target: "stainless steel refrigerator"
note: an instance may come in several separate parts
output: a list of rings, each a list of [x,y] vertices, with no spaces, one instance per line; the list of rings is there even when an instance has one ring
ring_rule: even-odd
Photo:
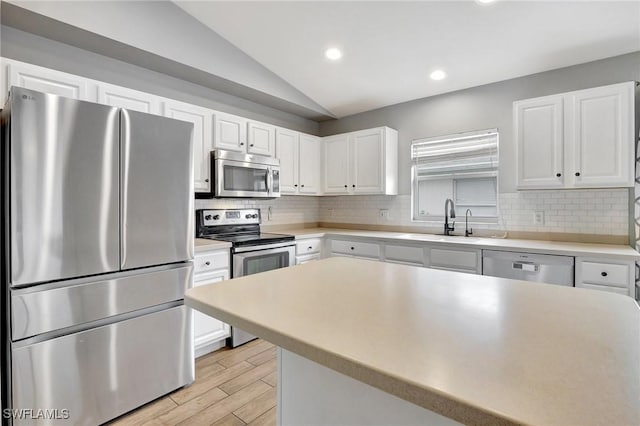
[[[193,234],[192,123],[12,87],[8,101],[0,116],[2,128],[2,318],[3,408],[15,409],[13,424],[61,424],[98,425],[195,380],[191,313],[183,304],[184,291],[192,285]]]

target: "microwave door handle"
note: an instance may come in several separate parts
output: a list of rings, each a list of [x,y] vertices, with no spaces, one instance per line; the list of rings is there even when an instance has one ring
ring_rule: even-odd
[[[271,171],[268,167],[266,170],[267,172],[265,175],[265,181],[266,189],[268,194],[271,193],[270,185],[271,175]]]

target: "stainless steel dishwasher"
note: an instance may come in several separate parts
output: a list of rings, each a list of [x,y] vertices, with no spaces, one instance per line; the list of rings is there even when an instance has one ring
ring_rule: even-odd
[[[483,250],[483,275],[537,282],[568,286],[574,286],[574,258],[569,256],[547,255],[525,253]]]

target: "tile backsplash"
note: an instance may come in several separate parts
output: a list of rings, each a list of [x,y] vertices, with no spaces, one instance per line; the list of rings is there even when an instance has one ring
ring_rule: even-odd
[[[597,190],[536,190],[499,194],[499,221],[491,224],[474,224],[474,228],[480,228],[492,230],[555,233],[591,234],[625,236],[629,234],[629,189],[618,188]],[[320,197],[286,196],[272,200],[216,199],[208,200],[196,199],[195,208],[261,208],[263,225],[291,225],[317,222],[362,225],[385,225],[423,228],[428,231],[441,229],[441,222],[411,222],[411,199],[410,195],[392,196],[334,196]],[[537,210],[544,213],[544,225],[534,224],[534,214]],[[389,210],[389,220],[379,217],[379,210]],[[464,217],[459,217],[457,222],[464,221]]]
[[[294,196],[283,196],[277,199],[266,200],[262,199],[195,199],[195,209],[198,209],[257,208],[261,209],[262,221],[262,225],[285,225],[319,222],[319,211],[320,197]],[[269,214],[269,207],[271,207],[271,214]]]
[[[499,194],[499,219],[497,223],[480,225],[474,224],[476,228],[492,229],[504,231],[548,232],[565,233],[617,235],[626,236],[629,231],[629,190],[616,188],[604,190],[543,190]],[[441,227],[441,222],[411,222],[411,195],[397,196],[362,196],[340,197],[321,197],[320,203],[319,221],[329,223],[346,223],[376,225],[388,225],[432,228]],[[544,216],[544,225],[533,224],[535,211],[542,211]],[[378,217],[381,209],[389,210],[389,220]],[[464,220],[461,216],[457,221]]]

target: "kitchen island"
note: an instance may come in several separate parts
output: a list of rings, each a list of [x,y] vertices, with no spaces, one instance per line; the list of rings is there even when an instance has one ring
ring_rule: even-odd
[[[630,297],[593,291],[348,258],[333,258],[191,289],[185,295],[187,305],[259,336],[279,346],[279,423],[284,425],[349,423],[492,424],[574,424],[587,425],[640,424],[640,308]]]

